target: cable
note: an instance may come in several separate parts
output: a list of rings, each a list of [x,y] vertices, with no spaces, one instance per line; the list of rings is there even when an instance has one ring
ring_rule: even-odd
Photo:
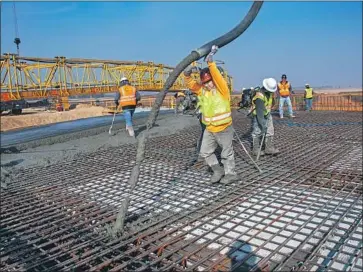
[[[19,57],[20,54],[19,45],[21,42],[20,38],[19,37],[18,23],[16,11],[15,1],[13,1],[13,8],[14,22],[15,32],[15,36],[14,43],[16,44],[17,48],[17,53]]]

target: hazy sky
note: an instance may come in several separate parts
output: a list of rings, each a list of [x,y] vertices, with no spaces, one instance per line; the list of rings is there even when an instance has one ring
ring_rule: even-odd
[[[45,57],[64,56],[68,57],[142,61],[150,61],[174,66],[192,50],[228,31],[238,23],[248,11],[252,2],[72,2],[16,2],[19,32],[21,40],[20,53],[24,56]],[[279,80],[282,73],[286,73],[293,86],[303,86],[307,81],[313,86],[325,85],[347,87],[362,87],[362,2],[265,2],[257,18],[246,32],[236,40],[223,48],[217,54],[215,59],[225,61],[227,70],[234,77],[235,89],[259,85],[264,77],[274,77]],[[1,52],[16,52],[14,21],[12,2],[2,3],[1,18]]]

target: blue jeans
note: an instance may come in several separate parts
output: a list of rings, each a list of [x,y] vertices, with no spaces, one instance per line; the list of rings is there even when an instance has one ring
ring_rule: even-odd
[[[127,110],[123,110],[123,114],[126,122],[126,126],[128,127],[132,127],[133,126],[132,119],[133,115],[135,111],[135,109],[125,109]]]
[[[283,112],[284,114],[283,108],[286,101],[288,108],[288,112],[291,117],[293,114],[292,105],[290,97],[280,97],[279,104],[279,111],[280,117],[283,117]]]
[[[308,111],[312,109],[312,103],[313,99],[311,98],[305,98],[305,109]]]

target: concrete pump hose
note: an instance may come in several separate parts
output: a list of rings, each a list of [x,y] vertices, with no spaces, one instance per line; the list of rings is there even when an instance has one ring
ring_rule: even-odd
[[[145,143],[149,129],[151,129],[154,125],[163,101],[169,89],[174,83],[180,74],[192,63],[206,56],[210,52],[213,45],[216,45],[220,48],[226,45],[238,37],[249,27],[256,17],[262,7],[263,1],[255,1],[250,9],[248,13],[238,25],[230,31],[222,36],[207,43],[198,49],[194,50],[177,65],[167,79],[162,89],[157,96],[146,124],[146,129],[138,138],[138,142],[136,160],[136,164],[132,170],[132,172],[129,181],[131,188],[130,194],[132,193],[137,183],[140,170],[140,165],[144,158],[145,148]],[[119,212],[113,229],[114,233],[122,231],[123,227],[124,221],[130,200],[130,197],[126,197],[123,202],[123,204]]]
[[[227,33],[216,39],[212,41],[207,43],[201,47],[193,51],[177,65],[167,79],[162,90],[158,95],[156,99],[149,117],[147,123],[147,129],[149,129],[154,125],[162,103],[169,89],[174,83],[180,74],[192,63],[206,56],[210,52],[213,45],[216,45],[220,48],[226,45],[238,37],[249,27],[256,17],[262,7],[263,1],[255,1],[250,9],[248,13],[244,18],[237,26]]]

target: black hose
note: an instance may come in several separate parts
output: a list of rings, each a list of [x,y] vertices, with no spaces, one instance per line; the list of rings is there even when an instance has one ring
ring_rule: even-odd
[[[248,13],[244,18],[237,26],[227,33],[218,38],[211,41],[207,43],[201,47],[193,51],[185,58],[178,64],[169,76],[166,81],[163,88],[157,96],[146,125],[148,130],[154,125],[162,103],[169,89],[174,83],[178,77],[184,70],[187,67],[192,63],[207,55],[210,52],[213,45],[216,45],[220,48],[226,45],[238,37],[249,27],[256,17],[262,7],[263,1],[255,1],[250,9]]]
[[[250,25],[254,20],[262,7],[263,1],[255,1],[247,14],[244,18],[237,26],[227,33],[218,38],[207,43],[198,49],[194,50],[177,65],[167,79],[162,89],[157,96],[146,124],[146,129],[138,138],[138,142],[136,160],[136,164],[132,170],[132,172],[129,181],[131,188],[130,194],[132,193],[137,183],[140,170],[140,164],[144,158],[145,148],[145,142],[147,138],[149,129],[151,129],[155,123],[156,119],[158,115],[163,101],[169,89],[174,83],[180,74],[192,63],[207,55],[211,50],[212,46],[216,45],[220,48],[226,45],[241,35]],[[118,214],[116,222],[113,229],[114,234],[115,234],[122,230],[124,220],[130,200],[127,196]]]

